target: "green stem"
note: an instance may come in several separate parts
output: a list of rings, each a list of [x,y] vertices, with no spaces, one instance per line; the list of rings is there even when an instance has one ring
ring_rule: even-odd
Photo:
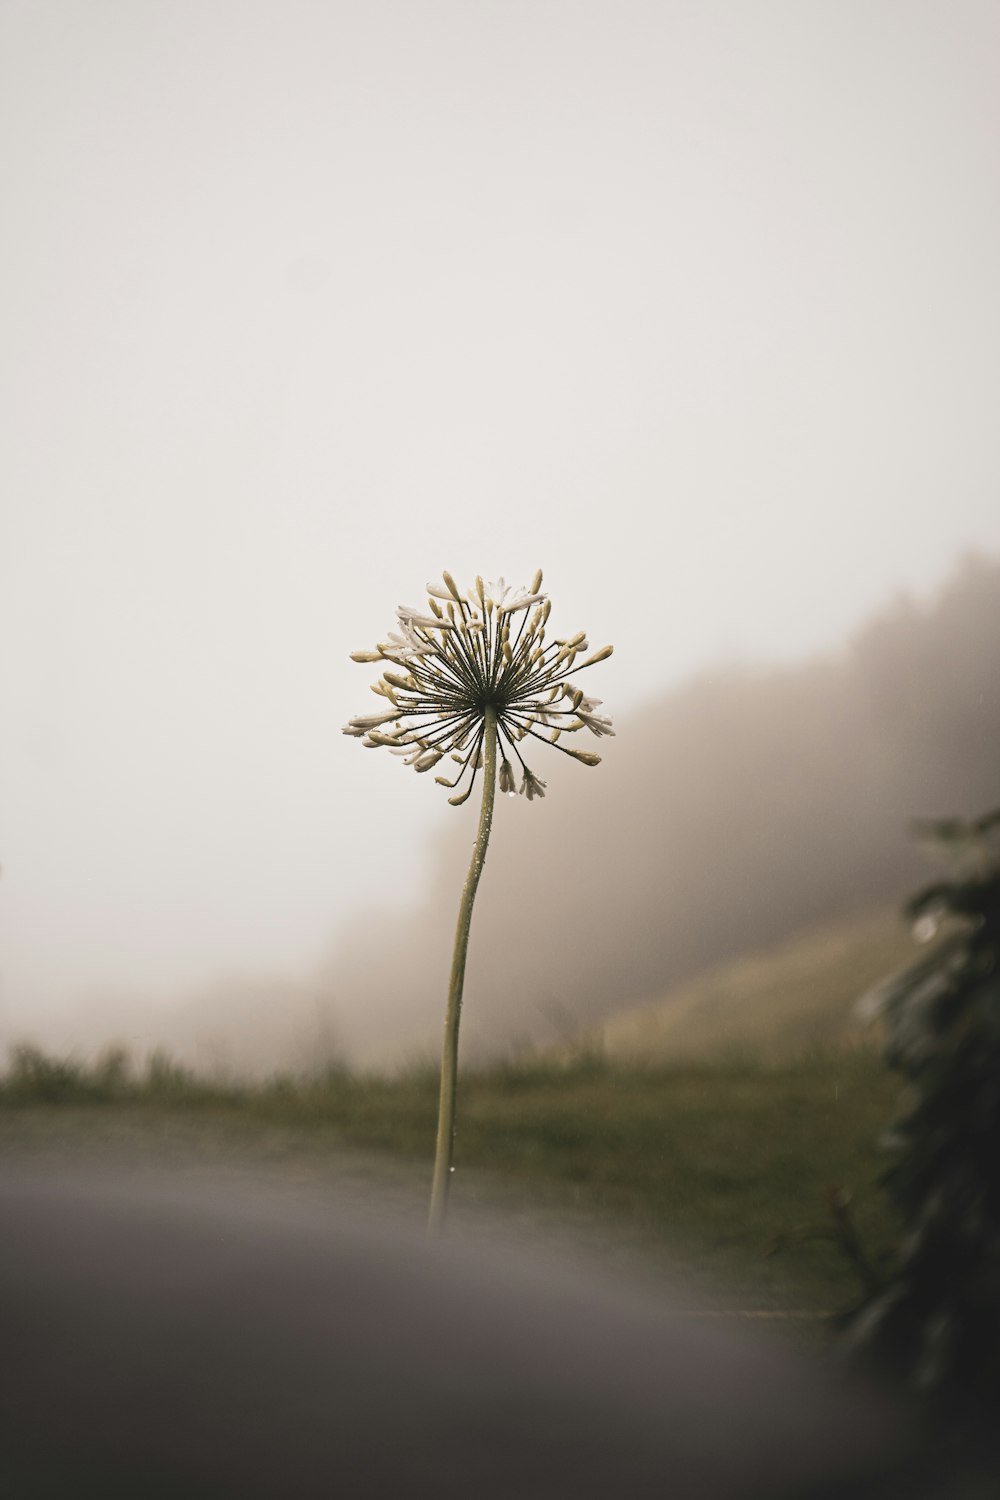
[[[428,1228],[431,1233],[439,1233],[443,1228],[446,1214],[454,1145],[459,1028],[466,961],[474,899],[484,864],[493,815],[496,779],[497,739],[496,711],[489,707],[485,711],[483,796],[478,829],[460,906],[455,936],[443,1043],[437,1139]]]

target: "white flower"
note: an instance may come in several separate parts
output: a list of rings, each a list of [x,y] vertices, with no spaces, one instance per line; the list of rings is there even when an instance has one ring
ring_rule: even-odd
[[[449,630],[455,627],[432,614],[426,614],[407,606],[400,605],[397,609],[397,616],[400,622],[404,627],[408,627],[412,630],[443,629]]]
[[[544,797],[546,784],[538,778],[525,766],[520,792],[530,801],[536,796],[540,798]]]
[[[404,661],[410,657],[434,654],[435,648],[431,645],[424,645],[410,628],[406,626],[403,633],[390,632],[386,643],[381,643],[375,660],[383,657],[394,658]],[[354,657],[359,657],[362,653],[356,653]]]
[[[598,765],[600,756],[557,743],[560,737],[585,728],[597,736],[614,734],[609,717],[595,712],[601,700],[588,698],[568,681],[578,656],[588,649],[585,632],[546,643],[546,627],[552,605],[541,591],[541,570],[529,586],[512,590],[502,577],[486,585],[480,577],[464,596],[446,571],[442,586],[430,584],[428,611],[402,606],[397,611],[400,628],[373,652],[353,652],[353,660],[383,660],[400,671],[386,670],[372,689],[391,703],[391,711],[352,719],[343,732],[362,738],[366,748],[387,747],[420,773],[433,768],[448,753],[460,768],[453,781],[437,775],[436,782],[453,789],[471,772],[468,788],[448,800],[457,806],[470,795],[476,772],[482,765],[488,710],[493,710],[501,755],[499,789],[513,795],[516,774],[507,752],[521,765],[520,792],[530,800],[544,796],[546,785],[526,766],[518,746],[530,736],[587,765]],[[580,662],[579,671],[611,655],[611,646]]]
[[[491,602],[496,607],[502,606],[507,596],[510,592],[510,588],[506,584],[504,579],[501,575],[495,582],[488,582],[485,586],[485,602]]]
[[[584,697],[576,708],[576,715],[582,722],[583,726],[587,728],[597,737],[606,736],[615,737],[611,719],[605,715],[598,714],[594,711],[602,703],[600,699]]]
[[[547,597],[541,593],[526,593],[522,590],[507,602],[500,606],[500,613],[513,613],[527,608],[536,603],[543,601]]]
[[[615,731],[609,716],[589,715],[581,713],[578,716],[581,720],[584,727],[588,728],[596,737],[608,736],[615,737]]]

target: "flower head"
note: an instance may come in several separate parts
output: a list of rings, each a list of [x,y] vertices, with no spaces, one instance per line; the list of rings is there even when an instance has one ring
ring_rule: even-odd
[[[458,806],[470,796],[477,769],[482,765],[488,710],[494,713],[501,754],[499,790],[514,795],[517,778],[508,751],[521,767],[520,793],[531,799],[544,796],[545,784],[526,766],[519,747],[527,737],[549,743],[587,765],[598,765],[600,756],[558,743],[561,737],[586,728],[597,737],[615,734],[609,717],[596,712],[601,700],[589,698],[569,680],[572,674],[612,655],[610,645],[576,663],[589,649],[584,632],[545,642],[551,602],[541,591],[542,575],[540,569],[528,588],[512,589],[502,578],[487,584],[477,577],[474,587],[462,595],[449,573],[443,573],[443,585],[429,584],[427,609],[397,608],[399,628],[374,650],[352,653],[354,660],[389,664],[372,690],[389,704],[385,711],[352,719],[343,732],[362,739],[366,748],[386,747],[420,772],[432,769],[448,754],[460,768],[452,781],[438,774],[435,781],[454,790],[469,773],[468,787],[448,800]]]

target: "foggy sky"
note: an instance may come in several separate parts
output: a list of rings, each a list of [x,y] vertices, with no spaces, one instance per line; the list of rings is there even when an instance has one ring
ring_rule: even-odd
[[[416,906],[446,807],[442,790],[340,736],[340,725],[374,701],[349,651],[381,639],[439,570],[526,580],[543,565],[556,625],[617,646],[595,689],[615,715],[717,659],[793,660],[833,641],[898,589],[927,590],[968,546],[1000,546],[1000,347],[999,6],[991,3],[498,3],[44,3],[0,5],[0,390],[0,1040],[85,997],[124,994],[137,1008],[242,974],[301,973],[361,916]]]

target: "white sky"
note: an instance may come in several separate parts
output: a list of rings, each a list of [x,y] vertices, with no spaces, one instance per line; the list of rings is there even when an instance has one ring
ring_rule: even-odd
[[[404,904],[418,886],[430,831],[454,814],[440,789],[339,735],[343,721],[374,703],[348,651],[375,642],[440,569],[525,580],[542,564],[555,601],[553,623],[617,645],[597,690],[615,715],[718,657],[793,658],[829,644],[900,588],[931,588],[965,547],[1000,548],[1000,89],[1000,6],[980,0],[686,0],[481,0],[320,3],[238,0],[0,0],[0,945],[0,1030],[104,988],[161,998],[233,970],[307,969],[360,908]]]

